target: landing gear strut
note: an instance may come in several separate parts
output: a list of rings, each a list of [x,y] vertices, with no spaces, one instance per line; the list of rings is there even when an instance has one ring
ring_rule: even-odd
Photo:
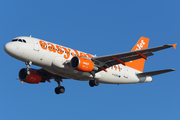
[[[55,88],[55,93],[57,94],[64,93],[65,92],[65,88],[62,86],[60,86],[60,81],[62,81],[61,77],[57,76],[56,75],[55,80],[58,84],[58,87]]]
[[[32,66],[32,61],[28,61],[30,62],[25,62],[25,63],[27,67],[27,74],[30,75],[30,71],[29,70],[31,64]]]

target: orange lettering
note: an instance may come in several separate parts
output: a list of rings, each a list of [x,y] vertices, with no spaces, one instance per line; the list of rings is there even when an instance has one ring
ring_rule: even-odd
[[[55,54],[56,50],[53,44],[49,43],[46,43],[50,46],[48,46],[48,50],[51,52],[54,52]]]
[[[65,51],[66,55],[64,55],[64,58],[67,59],[70,57],[70,53],[71,49],[68,49],[64,47],[63,48]]]
[[[89,54],[85,54],[89,57],[93,57],[93,56]]]
[[[47,50],[47,49],[51,52],[57,53],[56,52],[56,50],[58,54],[63,54],[65,51],[64,58],[67,59],[70,57],[71,54],[73,57],[75,56],[90,57],[94,57],[92,55],[80,52],[80,56],[78,51],[73,49],[74,52],[70,52],[71,50],[71,49],[59,46],[59,45],[54,46],[52,43],[47,43],[41,40],[40,39],[39,43],[42,49]],[[64,48],[64,52],[63,50]]]
[[[78,55],[79,57],[79,55],[78,51],[73,49],[77,57]],[[72,57],[74,55],[75,56],[73,53]]]
[[[71,53],[71,54],[74,58],[75,54],[72,52]]]
[[[80,56],[83,57],[87,57],[85,53],[80,52]]]
[[[57,53],[62,54],[63,54],[63,51],[61,46],[56,45],[57,51]]]
[[[46,50],[47,49],[47,45],[46,42],[45,42],[41,40],[40,39],[39,43],[42,49]]]

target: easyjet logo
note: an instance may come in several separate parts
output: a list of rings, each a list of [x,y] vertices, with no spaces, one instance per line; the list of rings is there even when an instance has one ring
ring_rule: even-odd
[[[64,58],[67,59],[71,56],[74,56],[72,57],[77,56],[88,57],[92,57],[94,56],[84,53],[76,51],[78,50],[71,49],[57,45],[55,45],[51,43],[50,43],[40,40],[39,43],[42,49],[44,50],[48,50],[48,51],[62,55],[63,55]]]
[[[83,62],[83,64],[88,65],[89,65],[89,63]]]
[[[145,44],[144,40],[141,40],[141,43],[137,44],[137,46],[136,50],[141,50]]]

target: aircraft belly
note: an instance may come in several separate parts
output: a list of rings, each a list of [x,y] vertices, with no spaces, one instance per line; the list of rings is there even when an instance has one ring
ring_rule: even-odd
[[[137,76],[136,76],[134,71],[131,71],[131,70],[127,68],[127,69],[125,69],[123,72],[123,70],[119,72],[120,71],[117,71],[109,69],[107,70],[108,72],[101,71],[100,73],[102,77],[99,79],[100,83],[115,84],[126,84],[135,83],[139,83],[139,80]],[[128,75],[129,74],[127,78],[127,73],[126,73],[127,71],[124,71],[127,70],[128,69],[128,72],[129,72]]]
[[[51,73],[68,79],[73,79],[83,81],[88,81],[93,79],[92,75],[88,72],[81,72],[76,70],[70,69],[61,68],[49,67],[43,67],[44,69]],[[96,76],[96,78],[100,78],[101,77],[99,73],[97,73]]]

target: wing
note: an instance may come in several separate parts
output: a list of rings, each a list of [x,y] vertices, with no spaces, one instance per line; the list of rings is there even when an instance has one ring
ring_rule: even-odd
[[[172,47],[174,47],[176,50],[176,45],[178,44],[175,44],[171,45],[166,45],[150,48],[139,50],[128,52],[116,54],[103,56],[95,57],[92,58],[92,59],[97,66],[97,67],[101,68],[102,71],[104,69],[102,68],[106,68],[122,63],[120,64],[125,64],[125,62],[127,62],[138,59],[142,58],[147,59],[147,57],[151,56],[154,54],[151,52],[154,52],[165,49]]]

